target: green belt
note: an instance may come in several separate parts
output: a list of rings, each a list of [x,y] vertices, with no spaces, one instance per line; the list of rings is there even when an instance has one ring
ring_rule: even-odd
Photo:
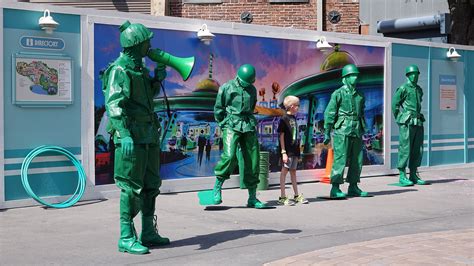
[[[421,113],[414,112],[410,111],[409,114],[410,112],[410,117],[413,118],[422,118],[423,116],[423,114]]]
[[[360,120],[361,117],[357,116],[339,116],[342,118],[354,121],[356,121]]]

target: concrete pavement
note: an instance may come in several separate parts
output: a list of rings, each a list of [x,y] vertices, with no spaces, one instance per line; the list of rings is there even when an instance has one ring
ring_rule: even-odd
[[[421,177],[432,182],[430,186],[398,187],[386,185],[398,181],[396,176],[371,177],[362,179],[361,188],[372,193],[374,197],[332,201],[316,198],[329,194],[329,185],[315,182],[300,184],[299,188],[310,201],[308,205],[282,206],[266,210],[256,210],[243,207],[248,196],[245,190],[233,189],[223,190],[223,206],[206,209],[198,205],[196,192],[159,195],[157,202],[157,211],[160,234],[171,238],[172,245],[151,250],[151,254],[138,256],[116,252],[119,233],[118,214],[118,199],[79,203],[75,206],[67,209],[48,209],[33,207],[0,211],[0,265],[41,265],[45,264],[90,265],[102,264],[113,265],[137,264],[150,265],[261,265],[266,263],[303,265],[308,264],[330,264],[348,261],[354,264],[417,264],[425,262],[439,264],[473,264],[474,194],[474,166],[470,164],[459,167],[445,168],[434,168],[421,173]],[[268,190],[259,192],[259,198],[275,206],[280,191],[276,186]],[[446,253],[439,250],[443,242],[451,260],[446,261]],[[135,220],[139,232],[140,219]],[[423,248],[409,249],[413,247],[422,244]],[[374,252],[366,252],[369,246]],[[345,253],[342,257],[333,255]],[[409,260],[416,256],[417,260]]]
[[[460,265],[474,265],[474,229],[467,229],[465,230],[457,230],[415,234],[391,237],[339,246],[318,250],[264,264],[268,266],[299,265],[358,265],[362,264],[379,265]]]

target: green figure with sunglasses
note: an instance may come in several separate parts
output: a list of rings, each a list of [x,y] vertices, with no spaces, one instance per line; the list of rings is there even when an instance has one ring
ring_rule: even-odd
[[[420,165],[422,160],[424,131],[423,122],[426,120],[421,112],[421,105],[423,94],[422,88],[418,85],[418,80],[420,73],[417,65],[411,65],[406,68],[406,82],[398,88],[393,98],[392,105],[392,112],[399,127],[399,142],[398,163],[397,167],[400,174],[398,183],[402,186],[410,186],[415,184],[424,185],[427,183],[419,177],[417,173],[417,169]],[[409,166],[410,174],[408,179],[406,175],[406,169],[407,165]]]
[[[344,85],[332,93],[330,100],[324,114],[324,125],[325,133],[324,144],[329,144],[331,137],[331,130],[334,130],[334,140],[333,144],[334,154],[334,160],[330,178],[332,186],[330,193],[330,198],[345,198],[346,196],[367,197],[368,193],[361,190],[358,186],[363,163],[363,155],[362,151],[363,145],[362,136],[365,131],[365,120],[364,116],[365,102],[364,97],[355,87],[359,72],[356,66],[352,64],[347,64],[342,70],[342,81]],[[349,159],[349,167],[346,180],[349,184],[347,195],[341,191],[339,186],[344,183],[343,175],[345,166]]]
[[[210,195],[206,193],[198,195],[202,205],[217,205],[222,203],[222,187],[224,183],[231,175],[237,163],[237,150],[240,145],[244,166],[244,183],[248,190],[249,195],[247,203],[247,207],[259,209],[267,208],[266,204],[258,200],[256,196],[256,191],[259,180],[259,163],[260,159],[258,138],[256,129],[257,121],[254,115],[254,110],[257,102],[256,89],[254,85],[256,74],[255,68],[249,64],[244,64],[239,69],[235,78],[222,85],[219,89],[214,108],[215,119],[223,131],[223,150],[221,157],[214,170],[216,177],[215,185]]]

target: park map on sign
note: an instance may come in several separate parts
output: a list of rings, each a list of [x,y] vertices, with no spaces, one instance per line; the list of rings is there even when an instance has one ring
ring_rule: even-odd
[[[58,70],[54,68],[50,67],[45,63],[41,61],[31,61],[30,63],[19,61],[16,66],[16,70],[18,74],[26,77],[34,83],[30,87],[30,89],[33,93],[45,95],[58,95]]]

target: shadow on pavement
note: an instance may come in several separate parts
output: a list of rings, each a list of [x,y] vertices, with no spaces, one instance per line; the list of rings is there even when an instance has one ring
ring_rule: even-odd
[[[369,194],[374,196],[387,195],[398,194],[402,193],[418,191],[417,189],[398,189],[396,190],[379,191],[375,192],[369,192]]]
[[[209,205],[211,206],[207,206],[203,209],[206,211],[223,211],[231,209],[255,209],[244,206],[227,206],[213,205]],[[275,207],[267,203],[267,207],[263,209],[275,209]]]
[[[223,211],[231,209],[248,208],[245,206],[216,206],[210,205],[212,206],[205,206],[204,210],[207,211]]]
[[[431,184],[443,183],[447,183],[461,181],[465,181],[469,179],[461,178],[455,178],[453,179],[449,179],[433,180],[424,180],[427,182]]]
[[[105,199],[91,200],[85,201],[81,201],[70,207],[67,208],[74,208],[88,205],[100,203],[109,200],[104,198]],[[61,208],[56,208],[45,206],[41,206],[43,209],[48,210],[58,210]]]
[[[261,235],[277,233],[282,234],[296,234],[302,232],[301,230],[297,229],[288,229],[280,231],[278,230],[263,229],[259,230],[251,229],[245,229],[241,230],[234,230],[218,232],[204,235],[200,235],[188,238],[175,241],[172,241],[169,246],[156,247],[160,249],[173,248],[187,246],[199,245],[198,250],[203,250],[208,249],[218,244],[243,238],[254,235]]]

